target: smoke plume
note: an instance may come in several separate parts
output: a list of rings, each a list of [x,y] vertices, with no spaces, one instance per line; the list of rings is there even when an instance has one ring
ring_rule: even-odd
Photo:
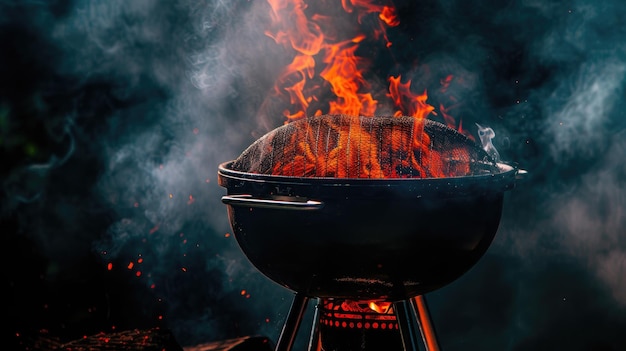
[[[216,177],[218,164],[236,158],[261,132],[283,123],[282,116],[258,119],[276,79],[293,54],[266,34],[271,22],[270,7],[266,1],[117,0],[31,1],[0,0],[0,117],[2,274],[6,289],[15,297],[7,316],[17,331],[45,328],[68,339],[98,332],[159,325],[172,330],[181,344],[186,345],[244,335],[261,334],[276,340],[293,294],[260,275],[241,253],[229,226]],[[394,1],[401,24],[388,30],[391,46],[360,52],[371,63],[374,86],[379,87],[392,72],[412,80],[416,93],[427,88],[432,102],[443,102],[468,131],[478,123],[496,131],[493,142],[502,159],[530,172],[507,196],[498,235],[485,257],[461,279],[427,296],[443,349],[523,350],[588,349],[617,350],[626,346],[626,239],[625,141],[626,29],[622,24],[626,9],[623,1],[486,1],[429,0],[420,2]],[[444,90],[440,81],[451,74],[455,78]]]

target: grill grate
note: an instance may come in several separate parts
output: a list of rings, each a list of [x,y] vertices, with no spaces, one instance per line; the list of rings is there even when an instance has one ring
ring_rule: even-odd
[[[436,121],[405,116],[373,116],[324,115],[301,119],[274,129],[255,141],[236,159],[232,166],[233,170],[251,173],[300,177],[365,178],[431,178],[452,177],[496,173],[498,169],[492,158],[473,141],[464,135]]]

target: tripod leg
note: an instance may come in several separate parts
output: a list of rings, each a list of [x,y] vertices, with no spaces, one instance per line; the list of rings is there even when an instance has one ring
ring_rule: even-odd
[[[305,312],[309,298],[299,293],[296,293],[279,338],[276,346],[275,351],[290,351],[292,347],[303,316]]]
[[[426,348],[426,351],[440,351],[436,335],[434,328],[428,309],[424,295],[419,295],[411,299],[411,304],[413,307],[416,319],[419,326],[422,337],[423,342]]]

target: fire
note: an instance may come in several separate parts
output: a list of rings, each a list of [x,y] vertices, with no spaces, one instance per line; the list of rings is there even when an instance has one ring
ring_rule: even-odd
[[[348,116],[352,118],[376,116],[379,110],[388,111],[385,115],[400,117],[408,116],[415,119],[413,130],[407,133],[381,135],[352,124],[348,129],[338,125],[328,125],[328,133],[339,133],[337,146],[329,150],[328,146],[316,145],[311,138],[297,139],[303,136],[318,135],[319,130],[305,129],[288,144],[294,149],[285,153],[297,155],[297,159],[275,165],[273,174],[313,176],[354,177],[442,177],[454,175],[444,171],[446,165],[440,154],[432,150],[430,138],[424,131],[424,120],[435,114],[435,107],[429,104],[427,90],[417,94],[412,91],[410,79],[403,81],[400,74],[387,77],[388,87],[383,90],[372,85],[370,72],[371,59],[359,54],[360,45],[365,42],[370,44],[382,41],[385,49],[391,48],[392,44],[387,35],[387,29],[400,24],[395,7],[390,3],[374,0],[341,0],[341,8],[334,8],[328,3],[320,4],[298,0],[268,0],[271,10],[272,25],[265,34],[287,50],[293,52],[292,61],[285,66],[276,79],[272,95],[260,110],[260,115],[270,115],[269,106],[277,106],[271,100],[279,100],[287,106],[281,111],[286,124],[308,117],[318,117],[326,115]],[[391,151],[356,147],[355,143],[366,144],[380,137],[389,138]],[[456,123],[450,112],[451,107],[440,105],[439,110],[446,125],[456,129]],[[375,160],[394,156],[399,160],[388,169]],[[446,91],[454,78],[451,74],[440,80],[441,91]],[[417,171],[408,174],[401,172],[408,167]],[[349,167],[357,161],[360,167]],[[331,174],[324,170],[335,170]],[[460,123],[458,130],[463,132]]]
[[[340,328],[361,329],[381,329],[398,330],[397,319],[391,302],[375,301],[334,300],[322,300],[320,321],[322,325],[330,327]]]
[[[373,115],[376,110],[377,102],[367,90],[369,86],[364,76],[366,60],[355,53],[361,42],[368,37],[363,33],[348,33],[348,37],[340,37],[340,33],[333,30],[333,23],[340,23],[345,20],[328,14],[316,13],[307,17],[308,5],[300,0],[268,0],[272,10],[271,14],[275,28],[269,30],[265,33],[274,39],[277,43],[293,50],[295,54],[290,64],[285,67],[278,78],[274,89],[277,96],[286,95],[292,108],[282,112],[288,121],[308,116],[326,113],[337,113],[355,115]],[[344,0],[342,6],[346,13],[356,13],[358,23],[363,22],[368,14],[379,13],[380,22],[390,26],[398,25],[393,7],[376,5],[370,1]],[[322,100],[326,87],[335,98],[327,99],[327,112],[318,107],[311,111],[311,103]],[[387,41],[383,24],[372,33],[374,37],[383,36]],[[326,65],[316,77],[316,61],[320,61]]]
[[[287,122],[304,117],[330,113],[371,116],[375,113],[378,101],[367,90],[371,88],[364,75],[368,59],[356,55],[359,44],[369,36],[350,29],[339,31],[334,28],[333,23],[346,23],[344,18],[332,14],[310,10],[308,4],[300,0],[268,0],[272,9],[271,14],[274,26],[265,33],[277,43],[294,51],[294,57],[277,78],[274,90],[275,95],[287,101],[291,108],[282,112]],[[391,46],[386,34],[386,26],[397,26],[399,23],[393,6],[377,4],[370,0],[342,0],[342,7],[345,13],[355,15],[357,23],[362,23],[373,14],[378,14],[378,27],[373,29],[370,36],[374,38],[384,38],[387,47]],[[316,64],[320,61],[325,65],[318,74]],[[313,101],[328,105],[322,108],[319,104],[312,108]],[[334,96],[328,99],[322,99],[327,94]]]
[[[396,111],[395,116],[399,116],[406,115],[414,117],[421,120],[427,118],[429,114],[433,112],[435,108],[427,103],[426,104],[427,96],[426,90],[422,95],[413,95],[410,90],[410,80],[405,83],[401,83],[401,77],[392,77],[389,77],[390,86],[389,89],[389,95],[392,99],[394,103],[400,110]]]
[[[387,76],[388,88],[380,89],[370,82],[370,58],[359,53],[361,43],[381,42],[386,50],[393,45],[387,34],[387,29],[400,24],[396,9],[390,2],[371,0],[341,0],[341,11],[332,11],[328,2],[317,4],[300,0],[268,0],[271,10],[272,26],[266,32],[277,44],[294,53],[291,61],[282,70],[276,80],[270,100],[277,100],[288,106],[281,111],[286,125],[312,116],[321,119],[323,123],[300,123],[297,129],[283,145],[282,155],[296,155],[274,164],[271,173],[277,175],[315,176],[345,178],[363,177],[372,178],[438,177],[453,176],[469,172],[469,166],[464,164],[451,171],[442,154],[432,149],[430,137],[424,130],[425,120],[435,114],[435,107],[429,104],[427,90],[415,94],[411,88],[411,80],[402,80],[401,74]],[[375,116],[380,112],[398,118],[412,117],[413,121],[410,131],[394,126],[381,130],[364,127],[360,119]],[[438,105],[441,117],[446,125],[466,135],[461,123],[457,124],[450,112],[455,106]],[[388,313],[392,307],[390,302],[370,301],[365,303],[369,310],[382,314]],[[450,150],[449,159],[468,159],[467,150]],[[441,90],[446,92],[455,76],[448,75],[440,80]],[[352,302],[352,306],[343,306],[343,311],[362,311],[362,306]],[[270,115],[269,106],[277,106],[266,101],[261,110],[261,115]],[[332,136],[332,144],[320,142],[320,135]],[[388,140],[388,147],[379,148],[377,140]],[[404,168],[414,170],[409,173],[403,173]],[[382,159],[394,161],[384,165]],[[335,119],[322,118],[335,115]],[[350,21],[357,23],[351,28]],[[368,27],[363,24],[374,24]]]
[[[271,10],[272,25],[265,34],[287,50],[294,53],[291,62],[285,66],[275,81],[272,98],[283,101],[288,107],[282,111],[286,123],[305,117],[327,114],[343,114],[357,116],[373,116],[380,110],[396,109],[390,115],[423,118],[434,112],[435,108],[426,102],[427,92],[416,94],[411,91],[411,80],[402,84],[400,75],[387,77],[389,84],[387,92],[376,91],[370,82],[369,71],[372,59],[358,54],[361,44],[365,42],[369,44],[382,41],[385,49],[392,47],[386,29],[400,25],[396,9],[390,2],[371,0],[341,0],[341,9],[332,7],[329,3],[318,4],[301,0],[268,0]],[[442,92],[446,90],[454,78],[451,74],[440,80]],[[455,122],[448,113],[442,112],[446,124],[455,128]],[[262,109],[262,113],[269,113],[268,109],[268,103]],[[440,106],[443,111],[447,108]]]
[[[329,113],[334,114],[363,115],[373,115],[376,109],[377,101],[373,99],[371,93],[359,93],[362,87],[367,85],[362,72],[359,68],[361,59],[354,54],[360,41],[364,39],[364,36],[357,36],[351,40],[333,45],[328,45],[323,62],[327,64],[323,71],[320,74],[330,85],[336,97],[334,101],[329,101]]]
[[[374,311],[378,313],[385,314],[389,311],[393,303],[389,302],[371,301],[368,304],[369,308]]]
[[[429,178],[463,176],[470,174],[470,152],[465,144],[448,143],[444,149],[441,145],[441,140],[434,143],[424,129],[445,128],[438,124],[426,123],[427,119],[404,116],[395,117],[338,115],[324,115],[294,121],[260,138],[233,163],[233,168],[253,173],[305,177],[362,178]]]

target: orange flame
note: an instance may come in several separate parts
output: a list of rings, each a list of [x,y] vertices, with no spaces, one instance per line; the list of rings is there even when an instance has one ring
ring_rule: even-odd
[[[319,9],[312,7],[320,5],[313,2],[307,3],[303,0],[267,0],[271,8],[272,25],[265,33],[276,42],[294,53],[291,62],[284,67],[277,78],[273,90],[274,96],[289,105],[282,112],[286,123],[312,116],[332,115],[355,116],[374,116],[381,106],[393,116],[410,116],[415,118],[414,128],[412,132],[382,136],[390,140],[390,151],[364,147],[368,142],[381,136],[359,129],[357,123],[348,129],[333,125],[328,126],[328,133],[340,133],[336,147],[331,149],[318,145],[309,136],[315,135],[315,131],[309,129],[297,134],[305,138],[292,140],[291,147],[298,150],[296,160],[276,164],[273,174],[312,174],[316,176],[353,177],[406,177],[395,170],[404,168],[402,163],[409,164],[424,177],[444,177],[442,156],[431,150],[430,137],[425,133],[423,120],[435,114],[435,107],[427,103],[428,95],[425,89],[420,95],[411,92],[411,80],[402,81],[400,74],[386,78],[389,84],[387,92],[373,90],[368,76],[368,69],[371,61],[368,57],[359,55],[360,44],[374,40],[383,41],[386,49],[392,45],[387,34],[387,28],[398,26],[400,22],[395,7],[384,0],[342,0],[339,14],[333,14],[327,3]],[[405,155],[392,166],[396,169],[386,169],[374,160],[380,157],[392,156],[403,151]],[[451,107],[440,105],[439,110],[446,125],[456,129],[456,122],[449,112]],[[442,93],[448,89],[454,77],[449,75],[440,80]],[[419,163],[426,160],[428,170],[421,171]],[[361,169],[339,166],[359,164]],[[409,155],[420,154],[419,160]],[[361,151],[345,153],[345,149]],[[401,148],[412,148],[412,153]],[[360,148],[354,147],[356,142],[360,143]],[[382,151],[393,154],[381,155]],[[334,170],[332,175],[325,170]],[[460,123],[457,130],[462,130]]]
[[[374,132],[362,129],[359,123],[349,123],[347,128],[338,122],[315,127],[303,123],[288,144],[297,151],[285,151],[297,157],[274,164],[272,174],[319,176],[340,178],[361,177],[408,177],[397,172],[409,164],[424,177],[445,177],[441,155],[430,150],[430,137],[424,131],[424,120],[435,113],[435,107],[429,104],[427,90],[418,95],[411,91],[411,79],[403,82],[400,74],[386,78],[389,85],[385,92],[373,91],[368,78],[369,58],[359,55],[360,43],[373,40],[382,40],[386,49],[393,46],[385,30],[400,24],[396,9],[392,4],[374,0],[341,0],[341,6],[346,16],[330,15],[328,10],[317,14],[302,0],[267,0],[271,8],[272,26],[265,34],[288,50],[293,50],[293,59],[282,70],[276,80],[272,97],[288,103],[288,107],[282,111],[286,124],[308,116],[339,115],[343,118],[357,119],[363,116],[374,116],[381,106],[395,117],[408,116],[416,118],[412,131],[408,133],[391,130]],[[331,306],[337,317],[352,319],[360,318],[355,312],[373,311],[383,315],[393,313],[393,303],[377,301],[345,301],[340,305]],[[439,110],[446,126],[457,129],[456,122],[450,113],[451,107],[441,104]],[[316,142],[317,135],[338,134],[337,142],[330,147]],[[351,18],[359,25],[375,23],[369,32],[345,30]],[[390,141],[390,148],[380,151],[374,141],[380,137]],[[450,74],[441,80],[442,91],[448,89],[454,77]],[[392,159],[398,162],[383,166],[378,159]],[[422,160],[428,160],[428,169],[421,170]],[[457,130],[463,132],[461,122]],[[420,160],[415,158],[415,154],[421,155]],[[465,150],[453,150],[459,154]],[[380,101],[386,97],[391,101]],[[316,66],[321,63],[321,69]]]
[[[414,118],[412,124],[391,124],[383,128],[377,128],[372,124],[364,124],[361,119],[372,118],[347,115],[318,116],[304,123],[292,124],[293,130],[284,141],[280,154],[290,157],[279,157],[277,152],[270,174],[309,177],[366,178],[437,178],[470,174],[469,163],[455,161],[469,159],[468,150],[461,148],[454,148],[444,151],[432,150],[430,136],[424,131],[426,118]],[[386,140],[386,147],[380,147],[379,140]],[[406,116],[396,118],[410,119]]]
[[[363,329],[379,329],[398,330],[398,325],[392,302],[374,301],[362,301],[346,300],[340,301],[322,300],[320,319],[321,325],[338,328]]]
[[[301,0],[269,0],[274,27],[265,33],[277,43],[295,51],[293,59],[282,71],[276,81],[274,92],[277,96],[287,96],[291,108],[282,112],[287,122],[307,116],[320,115],[324,113],[334,113],[371,116],[376,112],[377,102],[368,90],[370,87],[363,75],[368,60],[355,54],[360,42],[369,37],[364,33],[350,33],[342,35],[332,28],[334,23],[345,23],[345,18],[317,13],[307,17],[308,5]],[[370,14],[378,14],[378,28],[373,29],[371,36],[375,38],[383,37],[387,47],[391,46],[386,33],[385,26],[397,26],[399,23],[393,6],[380,5],[371,0],[342,0],[342,6],[346,13],[354,13],[358,23],[363,23]],[[330,94],[334,97],[321,102],[328,107],[316,107],[311,111],[311,102],[320,100],[325,92]],[[316,72],[316,61],[318,54],[325,65],[317,77]],[[330,93],[323,90],[329,89]]]
[[[387,35],[387,28],[398,26],[400,22],[396,9],[392,4],[377,0],[341,0],[341,7],[344,15],[332,14],[325,2],[324,10],[311,9],[304,0],[268,0],[271,10],[272,25],[265,33],[277,43],[294,52],[291,63],[285,66],[277,78],[274,88],[274,96],[284,100],[290,106],[281,112],[286,119],[285,123],[305,117],[326,114],[342,114],[366,116],[374,116],[381,104],[366,77],[368,66],[370,62],[369,58],[356,55],[360,44],[365,41],[382,40],[388,49],[392,44]],[[397,110],[392,115],[407,115],[419,118],[425,118],[436,109],[426,102],[428,93],[415,94],[410,91],[411,81],[400,83],[400,75],[388,77],[389,91],[387,95]],[[440,105],[440,109],[445,123],[452,128],[457,128],[454,118],[448,113],[451,108]],[[446,91],[455,77],[449,74],[440,80],[442,92]],[[350,28],[351,19],[356,22],[354,28]],[[316,66],[321,62],[325,66],[318,70]]]
[[[329,101],[329,113],[334,114],[363,115],[373,115],[376,109],[376,102],[370,93],[359,93],[359,90],[367,85],[362,72],[359,68],[361,59],[354,54],[360,41],[364,39],[364,36],[358,36],[349,41],[327,46],[326,53],[323,62],[327,64],[326,68],[319,75],[330,84],[332,92],[336,95],[336,101]]]
[[[426,91],[420,95],[413,95],[410,89],[410,80],[403,84],[400,76],[396,77],[391,76],[388,80],[390,81],[389,94],[394,103],[400,110],[396,111],[395,116],[401,116],[403,115],[415,117],[419,119],[427,118],[428,115],[434,111],[434,107],[426,103],[427,97]]]
[[[378,313],[385,314],[389,312],[392,306],[391,302],[371,301],[370,301],[368,305],[370,309]]]

